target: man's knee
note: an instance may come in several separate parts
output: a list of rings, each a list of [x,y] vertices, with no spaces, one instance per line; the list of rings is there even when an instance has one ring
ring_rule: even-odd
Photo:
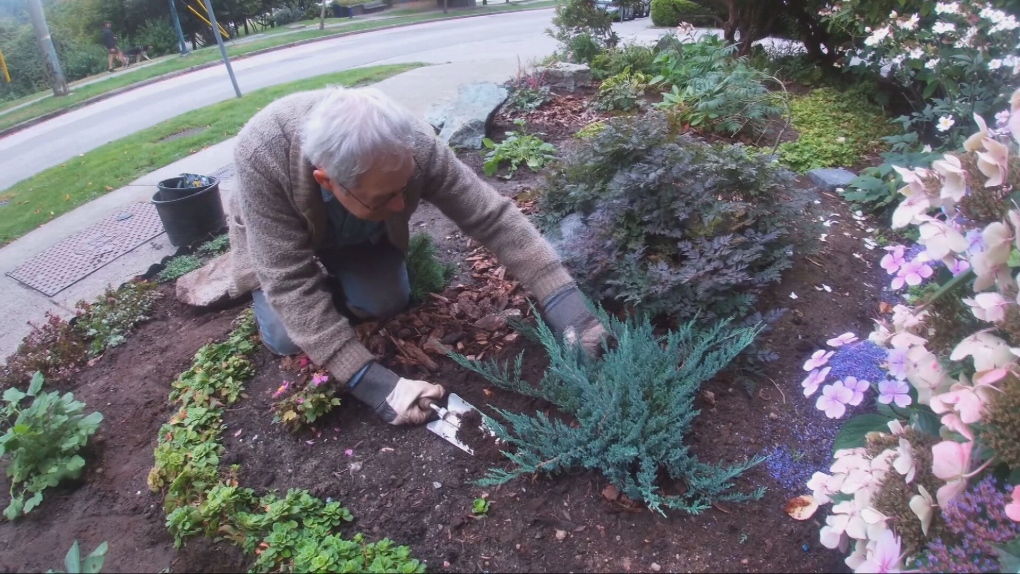
[[[293,342],[283,325],[278,314],[272,309],[261,290],[257,290],[252,293],[255,314],[260,336],[263,342],[270,351],[278,355],[290,355],[300,353],[301,349]]]
[[[348,298],[347,305],[351,312],[361,319],[369,320],[390,318],[406,309],[410,301],[410,289],[399,285],[391,289],[380,289],[356,300]]]

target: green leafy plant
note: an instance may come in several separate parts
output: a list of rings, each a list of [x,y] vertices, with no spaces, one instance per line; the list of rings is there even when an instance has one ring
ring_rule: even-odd
[[[214,257],[228,251],[230,247],[229,234],[224,233],[211,240],[208,241],[199,246],[196,250],[196,254],[203,257]]]
[[[145,282],[128,282],[116,290],[109,289],[92,304],[80,300],[76,306],[77,317],[74,327],[89,342],[89,353],[94,356],[101,354],[107,350],[124,343],[128,334],[138,324],[149,320],[153,305],[158,296],[155,283]]]
[[[85,461],[78,453],[98,427],[104,416],[99,412],[83,415],[85,404],[75,400],[71,393],[41,392],[44,376],[36,372],[26,393],[16,388],[8,388],[2,396],[4,404],[0,410],[0,426],[6,430],[0,441],[0,457],[9,457],[6,472],[12,483],[10,490],[11,501],[3,514],[9,521],[28,513],[42,502],[44,490],[58,485],[62,480],[79,478]],[[27,397],[33,399],[30,405],[25,406],[21,403]]]
[[[561,43],[561,49],[567,57],[576,61],[590,63],[594,57],[606,49],[614,47],[620,40],[612,28],[612,15],[603,10],[592,0],[567,0],[557,4],[553,21],[554,29],[547,29],[546,33]]]
[[[621,73],[629,68],[633,71],[653,75],[657,72],[654,63],[656,53],[653,48],[639,44],[629,43],[606,50],[593,59],[590,66],[592,77],[598,80],[603,80]]]
[[[59,573],[62,574],[95,574],[99,573],[105,560],[105,556],[108,548],[107,542],[103,542],[92,551],[89,555],[82,559],[80,553],[80,548],[77,540],[75,540],[65,557],[64,566],[66,570],[60,571],[48,570],[47,574]]]
[[[523,164],[536,173],[556,158],[557,149],[551,144],[545,142],[535,135],[526,133],[523,120],[518,119],[514,122],[519,131],[512,131],[506,132],[506,138],[499,144],[488,138],[484,138],[482,142],[487,150],[485,154],[484,171],[487,176],[492,177],[497,174],[502,164],[510,163],[505,178],[510,179],[519,167]]]
[[[696,2],[689,0],[651,0],[650,13],[652,22],[655,26],[671,28],[675,27],[682,22],[701,25],[712,21],[711,12]]]
[[[603,121],[597,120],[586,125],[576,132],[574,137],[579,139],[586,140],[592,139],[600,133],[604,129],[605,125]]]
[[[341,400],[335,396],[336,389],[331,385],[327,385],[330,377],[325,373],[309,373],[302,376],[303,382],[294,383],[286,381],[274,392],[273,399],[280,399],[273,404],[274,422],[281,422],[292,430],[296,430],[315,421],[341,404]]]
[[[641,72],[632,72],[630,68],[626,68],[623,72],[604,80],[601,84],[595,102],[595,108],[604,111],[619,111],[628,112],[640,107],[643,102],[642,99],[652,77]]]
[[[540,196],[537,224],[553,238],[563,238],[559,252],[586,295],[615,308],[628,307],[653,315],[664,314],[686,321],[699,313],[705,319],[746,315],[752,311],[757,295],[792,263],[791,225],[798,210],[807,205],[808,197],[792,186],[792,174],[773,164],[767,156],[748,153],[743,146],[714,147],[691,137],[671,135],[668,118],[655,112],[636,118],[617,118],[607,121],[601,133],[586,142],[549,174]]]
[[[487,416],[485,422],[497,437],[515,449],[505,453],[513,466],[508,470],[493,468],[478,484],[484,486],[500,485],[520,476],[541,472],[556,473],[579,468],[598,470],[627,497],[643,501],[652,510],[664,514],[664,507],[696,514],[710,507],[713,502],[759,499],[764,493],[764,487],[746,493],[734,491],[733,480],[765,459],[756,456],[735,465],[701,462],[683,442],[699,412],[692,404],[702,384],[726,366],[758,335],[759,328],[730,328],[726,320],[701,329],[692,321],[660,337],[648,319],[621,321],[598,309],[598,316],[617,344],[613,348],[606,344],[601,359],[589,359],[581,349],[564,346],[540,318],[537,329],[524,329],[543,345],[550,361],[547,371],[536,385],[521,379],[523,354],[518,356],[513,367],[492,362],[480,363],[454,353],[453,360],[502,388],[552,402],[568,419],[540,412],[530,415],[494,409],[505,424]],[[665,494],[658,485],[660,475],[685,483],[686,492]]]
[[[869,103],[862,95],[837,91],[831,88],[820,88],[800,97],[793,98],[790,103],[793,126],[800,135],[796,141],[783,143],[778,148],[780,159],[793,170],[802,173],[817,168],[841,166],[849,167],[863,160],[868,154],[882,151],[885,145],[880,138],[890,135],[890,126],[879,109]]]
[[[894,170],[894,165],[909,169],[920,167],[929,167],[933,161],[939,158],[941,154],[935,153],[918,145],[918,136],[912,132],[899,135],[887,136],[880,138],[883,143],[890,146],[890,150],[879,154],[883,161],[880,165],[864,169],[839,195],[859,208],[875,213],[885,213],[900,196],[898,190],[904,185],[901,176]]]
[[[475,498],[472,504],[472,515],[479,517],[487,516],[490,508],[491,502],[483,498]]]
[[[442,262],[438,256],[438,251],[432,238],[428,233],[421,232],[410,238],[407,252],[405,258],[411,294],[411,301],[416,304],[424,302],[428,299],[429,293],[437,293],[443,290],[456,271],[456,267],[452,264]]]
[[[166,264],[164,268],[157,276],[158,282],[166,282],[174,280],[201,267],[203,263],[202,259],[196,255],[184,254],[173,258]]]
[[[659,75],[652,79],[652,83],[670,87],[657,107],[669,111],[677,122],[701,130],[732,135],[742,133],[760,137],[773,117],[783,115],[787,107],[785,93],[769,92],[765,83],[772,81],[778,86],[783,85],[747,63],[747,58],[734,58],[735,47],[714,36],[707,36],[694,43],[666,49],[657,56],[656,63],[660,68]]]

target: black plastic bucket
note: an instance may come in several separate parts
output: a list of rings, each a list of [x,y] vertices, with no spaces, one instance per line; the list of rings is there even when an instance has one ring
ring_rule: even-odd
[[[212,185],[192,188],[177,188],[180,178],[174,178],[159,182],[157,191],[153,196],[152,201],[167,233],[170,243],[177,247],[193,244],[198,241],[211,238],[223,231],[226,227],[226,221],[220,197],[218,179],[211,177]]]

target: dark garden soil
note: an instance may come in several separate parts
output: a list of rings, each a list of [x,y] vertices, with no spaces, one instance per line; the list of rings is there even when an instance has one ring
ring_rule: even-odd
[[[794,254],[794,265],[764,299],[763,309],[788,309],[760,339],[780,356],[749,384],[733,375],[723,375],[706,385],[695,406],[702,410],[689,441],[704,461],[737,461],[758,453],[772,457],[737,481],[745,491],[764,484],[769,490],[760,502],[720,505],[697,516],[655,514],[624,498],[596,472],[522,478],[492,489],[473,485],[491,467],[506,466],[506,460],[480,452],[474,458],[422,427],[396,428],[380,423],[371,411],[350,398],[311,428],[293,434],[272,422],[271,393],[293,374],[263,348],[256,356],[257,373],[244,398],[225,414],[223,465],[241,464],[240,484],[257,490],[301,488],[342,502],[357,519],[346,530],[407,544],[431,571],[846,571],[841,556],[819,545],[817,519],[796,522],[783,511],[788,498],[805,493],[806,479],[829,464],[831,442],[840,421],[828,421],[800,391],[803,361],[830,338],[848,331],[866,336],[878,314],[883,273],[877,264],[882,252],[864,247],[866,221],[857,221],[840,198],[815,190],[817,200],[798,227],[804,247]],[[249,564],[236,547],[195,538],[176,551],[165,528],[160,496],[145,487],[159,428],[173,413],[167,402],[172,380],[187,367],[198,347],[227,333],[240,307],[208,314],[184,307],[165,288],[154,319],[78,376],[73,389],[77,398],[104,413],[105,420],[90,446],[85,474],[80,483],[48,492],[42,506],[16,523],[0,523],[0,570],[37,571],[59,566],[74,538],[88,551],[104,540],[110,542],[104,571],[237,571]],[[427,230],[436,240],[444,259],[458,264],[458,275],[446,291],[391,323],[359,327],[365,343],[398,373],[439,383],[488,414],[494,406],[515,411],[549,410],[547,402],[499,390],[436,351],[437,342],[472,356],[506,358],[525,351],[524,377],[536,383],[547,365],[541,349],[506,326],[506,315],[530,313],[522,291],[503,270],[428,204],[414,218],[412,231]],[[511,181],[495,180],[495,188],[525,205],[539,179],[524,171]],[[580,126],[552,121],[534,127],[559,143]],[[492,503],[487,517],[472,517],[472,502],[482,496]],[[461,158],[481,172],[480,153],[470,151]],[[513,126],[501,118],[495,134]]]

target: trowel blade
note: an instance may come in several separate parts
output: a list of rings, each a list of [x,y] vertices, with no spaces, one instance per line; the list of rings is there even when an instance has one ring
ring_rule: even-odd
[[[474,455],[473,450],[465,444],[456,438],[458,427],[451,423],[445,420],[436,420],[427,424],[427,428],[432,432],[438,435],[450,443],[456,446],[469,454]]]

